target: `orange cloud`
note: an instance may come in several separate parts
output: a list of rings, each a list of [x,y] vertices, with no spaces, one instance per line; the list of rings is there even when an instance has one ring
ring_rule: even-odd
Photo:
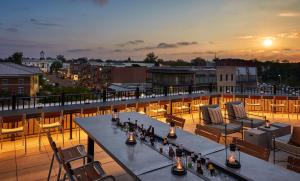
[[[300,16],[300,13],[292,12],[284,12],[280,13],[276,16],[285,17],[296,17]]]

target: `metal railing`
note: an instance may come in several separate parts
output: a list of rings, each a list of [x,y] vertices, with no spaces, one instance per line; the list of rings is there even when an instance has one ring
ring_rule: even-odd
[[[155,97],[168,96],[180,95],[196,93],[205,94],[209,93],[212,94],[233,94],[256,95],[268,95],[273,96],[277,95],[290,96],[300,96],[300,88],[293,88],[285,89],[278,87],[249,88],[241,86],[228,86],[218,87],[214,85],[209,85],[207,86],[173,86],[160,88],[140,90],[139,89],[132,91],[121,91],[117,92],[104,90],[100,92],[95,92],[76,94],[66,94],[41,96],[25,97],[20,97],[16,96],[0,98],[0,111],[7,110],[14,110],[32,108],[39,108],[44,107],[59,106],[79,104],[86,104],[98,102],[102,102],[117,101],[135,99],[151,98]]]

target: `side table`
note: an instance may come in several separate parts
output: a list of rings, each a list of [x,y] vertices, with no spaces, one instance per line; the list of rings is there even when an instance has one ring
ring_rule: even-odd
[[[290,134],[291,134],[291,126],[292,125],[283,123],[275,122],[271,124],[273,126],[279,128],[278,132],[276,133],[275,137],[279,137],[284,136]]]
[[[255,129],[249,129],[244,132],[244,140],[250,143],[267,148],[269,147],[268,136],[266,132],[261,130]]]
[[[275,138],[277,134],[278,136],[278,131],[279,133],[280,129],[276,127],[271,125],[269,128],[268,128],[264,126],[262,126],[258,127],[258,130],[261,130],[266,132],[267,134],[267,140],[268,144],[267,148],[271,149],[273,147],[272,143],[272,139],[274,136]]]

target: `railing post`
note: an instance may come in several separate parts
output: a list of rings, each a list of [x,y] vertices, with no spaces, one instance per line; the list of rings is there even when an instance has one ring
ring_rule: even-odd
[[[12,110],[15,110],[16,108],[16,104],[17,98],[15,94],[12,96],[11,102],[12,100]]]
[[[273,85],[273,94],[276,95],[277,90],[276,89],[276,85]]]
[[[61,93],[61,106],[64,106],[65,102],[65,93],[63,93],[65,92]]]
[[[213,99],[212,96],[209,96],[209,105],[211,105],[213,101],[211,100]]]
[[[188,93],[191,94],[192,94],[192,85],[189,85],[188,89]]]
[[[214,84],[210,83],[209,88],[209,92],[212,93],[213,89],[213,85]]]
[[[106,95],[107,97],[106,93],[107,94],[106,90],[104,89],[102,93],[103,102],[106,102],[106,97],[107,99]]]
[[[167,96],[168,94],[168,87],[166,86],[164,86],[164,96]]]
[[[135,95],[136,99],[139,99],[140,91],[138,85],[136,88]]]
[[[241,83],[241,90],[240,90],[243,95],[244,92],[243,83],[242,85]]]

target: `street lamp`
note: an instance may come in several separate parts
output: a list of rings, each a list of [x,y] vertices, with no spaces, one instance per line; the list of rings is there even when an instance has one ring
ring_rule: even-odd
[[[282,80],[281,75],[280,73],[278,76],[280,80],[280,84],[278,85],[281,85]]]

